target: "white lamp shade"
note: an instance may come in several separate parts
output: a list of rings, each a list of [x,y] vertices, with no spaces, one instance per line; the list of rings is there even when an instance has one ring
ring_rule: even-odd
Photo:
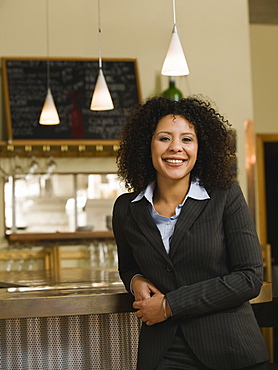
[[[162,75],[173,76],[183,76],[189,74],[189,70],[183,50],[180,40],[178,35],[176,26],[174,26],[170,43],[165,59],[163,65],[161,73]]]
[[[40,117],[39,122],[42,125],[55,125],[60,123],[59,115],[58,114],[52,95],[50,88],[48,88],[47,94]]]
[[[92,98],[90,108],[92,110],[100,111],[105,110],[110,110],[114,109],[114,105],[107,85],[101,68],[100,68],[94,92]]]

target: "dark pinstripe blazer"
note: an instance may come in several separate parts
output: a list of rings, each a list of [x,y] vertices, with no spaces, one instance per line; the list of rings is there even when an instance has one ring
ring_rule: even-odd
[[[248,301],[259,294],[262,283],[262,258],[260,246],[252,218],[238,183],[234,183],[229,189],[215,190],[210,193],[210,199],[202,200],[187,199],[177,222],[170,246],[170,254],[166,253],[160,234],[149,212],[146,199],[131,203],[138,193],[123,194],[115,202],[113,214],[113,227],[119,255],[119,273],[128,291],[131,279],[138,272],[151,281],[168,299],[174,316],[166,321],[152,326],[142,325],[139,344],[138,370],[151,370],[156,367],[173,339],[179,324],[189,345],[200,360],[210,368],[225,370],[250,366],[268,359],[267,349],[251,307]]]

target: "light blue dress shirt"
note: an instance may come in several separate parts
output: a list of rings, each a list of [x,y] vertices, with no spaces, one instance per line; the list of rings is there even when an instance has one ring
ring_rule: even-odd
[[[210,198],[207,192],[204,188],[200,186],[198,181],[194,181],[196,182],[191,182],[189,190],[182,203],[176,207],[175,214],[169,218],[161,215],[155,210],[153,203],[153,197],[156,181],[151,183],[131,202],[135,202],[140,200],[144,197],[148,200],[149,204],[149,208],[151,215],[155,222],[160,232],[163,243],[165,247],[167,253],[169,253],[170,247],[170,243],[174,230],[174,229],[182,208],[187,198],[192,198],[196,200],[204,200]]]

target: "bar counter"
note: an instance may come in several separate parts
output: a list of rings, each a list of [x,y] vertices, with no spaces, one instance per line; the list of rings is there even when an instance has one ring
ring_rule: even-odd
[[[0,369],[13,370],[130,370],[136,369],[138,342],[141,322],[134,315],[132,306],[133,296],[126,291],[116,271],[99,271],[76,269],[64,269],[57,271],[25,272],[0,272],[0,328]],[[266,302],[271,300],[271,285],[265,283],[260,296],[255,299],[253,303]]]

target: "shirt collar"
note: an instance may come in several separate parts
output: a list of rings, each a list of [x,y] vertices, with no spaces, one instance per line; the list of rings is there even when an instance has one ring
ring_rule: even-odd
[[[191,182],[189,190],[186,196],[181,205],[182,206],[188,197],[192,198],[196,200],[201,200],[210,199],[210,197],[207,192],[205,188],[199,185],[199,181],[197,180],[198,181],[193,181]],[[144,190],[140,192],[132,202],[136,202],[140,200],[144,197],[153,205],[153,195],[156,183],[155,181],[151,183],[150,183]]]

